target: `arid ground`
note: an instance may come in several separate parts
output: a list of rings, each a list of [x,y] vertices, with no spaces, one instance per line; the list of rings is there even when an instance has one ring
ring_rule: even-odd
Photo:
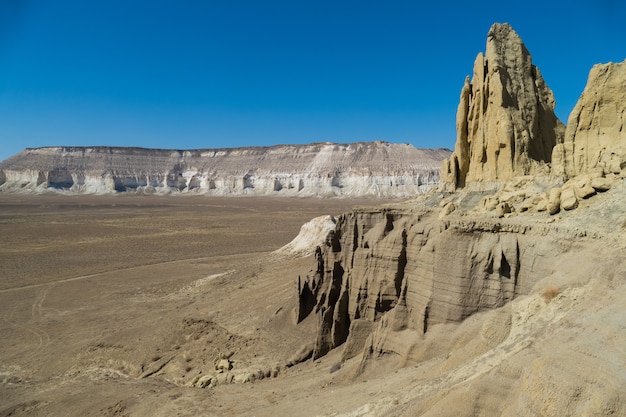
[[[317,266],[316,259],[276,251],[296,236],[302,224],[323,213],[337,215],[355,206],[380,206],[381,200],[226,198],[199,196],[124,196],[0,195],[0,416],[326,416],[330,417],[427,416],[489,416],[624,415],[626,292],[623,255],[625,246],[623,210],[626,190],[621,184],[599,196],[583,201],[577,210],[551,217],[542,213],[499,220],[469,213],[456,219],[460,223],[478,221],[525,227],[523,234],[534,239],[526,250],[535,252],[534,260],[550,266],[527,293],[496,309],[476,313],[462,321],[437,324],[400,354],[380,354],[370,360],[342,356],[348,346],[340,346],[317,360],[310,359],[290,367],[315,339],[320,323],[317,313],[296,324],[297,281]],[[406,333],[401,330],[380,335],[382,341],[404,347]],[[399,204],[406,209],[441,200],[440,194]]]
[[[249,369],[252,373],[279,366],[308,338],[306,322],[296,328],[291,309],[295,304],[297,275],[311,269],[312,258],[277,259],[272,253],[295,237],[303,223],[322,214],[338,215],[356,205],[380,204],[381,200],[175,197],[169,196],[124,196],[0,195],[0,416],[38,415],[42,416],[229,415],[300,415],[294,393],[322,389],[325,383],[319,377],[290,379],[287,375],[315,371],[319,365],[326,368],[319,374],[328,379],[330,365],[317,364],[306,369],[282,369],[267,380],[202,389],[187,386],[200,376],[215,372],[215,358],[229,356],[235,371]],[[333,411],[319,404],[318,412]]]

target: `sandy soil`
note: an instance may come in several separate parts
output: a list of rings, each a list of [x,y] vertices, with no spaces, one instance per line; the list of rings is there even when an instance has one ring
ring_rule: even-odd
[[[337,215],[356,205],[380,204],[378,200],[350,200],[128,196],[32,196],[0,195],[0,351],[0,415],[82,415],[232,415],[245,413],[281,400],[280,389],[264,381],[210,390],[188,387],[194,378],[214,372],[214,360],[220,355],[231,355],[235,371],[255,371],[281,364],[307,338],[307,324],[295,327],[290,306],[295,305],[295,279],[311,267],[311,259],[280,259],[269,253],[289,242],[308,219],[325,214]]]
[[[398,356],[379,356],[360,371],[359,356],[341,363],[341,347],[318,360],[284,367],[295,351],[314,339],[315,314],[296,326],[293,311],[296,304],[296,279],[314,267],[314,260],[271,253],[295,237],[303,223],[318,215],[342,213],[355,205],[380,205],[378,200],[349,200],[124,196],[0,196],[0,416],[376,416],[491,416],[624,415],[626,300],[624,220],[625,189],[621,186],[572,213],[558,215],[550,232],[577,242],[555,262],[554,272],[541,279],[532,291],[499,309],[475,314],[462,322],[433,325],[414,354],[421,359],[407,364]],[[216,374],[215,363],[221,357],[229,357],[234,377],[269,376],[250,383],[221,384],[209,389],[195,387],[202,378]],[[544,296],[549,288],[557,288],[549,297]]]

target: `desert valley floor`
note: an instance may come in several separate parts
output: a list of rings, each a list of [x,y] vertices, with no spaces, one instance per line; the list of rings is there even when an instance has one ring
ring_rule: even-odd
[[[500,218],[475,208],[481,194],[432,194],[381,208],[382,200],[266,198],[211,198],[204,196],[129,196],[0,195],[0,416],[304,416],[352,417],[397,416],[533,416],[581,415],[624,416],[626,292],[623,275],[626,222],[619,208],[626,204],[626,187],[617,184],[609,191],[580,202],[578,209],[553,216],[540,212]],[[353,211],[379,220],[367,235],[392,230],[373,249],[400,235],[402,222],[416,221],[411,233],[428,224],[447,233],[440,253],[452,255],[441,270],[449,281],[457,260],[490,258],[490,250],[515,235],[523,268],[536,268],[519,280],[529,280],[520,296],[500,307],[479,311],[461,320],[433,324],[421,336],[402,328],[373,335],[389,348],[374,355],[364,347],[362,355],[348,355],[359,337],[358,329],[345,344],[316,359],[302,360],[323,324],[315,313],[295,324],[299,308],[298,277],[311,276],[317,259],[276,251],[294,238],[307,220],[325,214],[337,215],[355,206],[378,207]],[[450,198],[458,200],[460,213],[440,218]],[[386,226],[393,215],[399,227],[395,231]],[[395,323],[384,315],[379,324]],[[372,256],[372,263],[387,259]],[[453,249],[457,243],[470,249]]]
[[[297,275],[310,270],[311,258],[280,259],[270,253],[294,239],[303,223],[322,214],[338,214],[360,204],[379,204],[381,200],[172,197],[164,196],[121,196],[1,195],[0,200],[0,372],[0,415],[92,416],[135,415],[189,416],[208,415],[310,415],[336,412],[331,405],[297,400],[326,387],[331,381],[332,357],[309,367],[292,368],[269,380],[204,389],[185,386],[195,377],[213,370],[217,355],[231,355],[235,368],[258,363],[275,364],[292,354],[306,336],[307,325],[296,327],[284,302],[295,303]],[[304,379],[301,372],[312,374]]]

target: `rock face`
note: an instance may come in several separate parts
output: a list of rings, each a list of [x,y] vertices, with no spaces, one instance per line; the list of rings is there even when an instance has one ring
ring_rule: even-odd
[[[379,196],[405,197],[417,194],[439,182],[440,161],[449,156],[450,151],[443,149],[417,149],[407,144],[393,144],[381,142],[346,144],[320,143],[308,145],[284,145],[269,147],[261,147],[180,151],[136,148],[88,147],[56,147],[28,149],[0,163],[0,192],[60,190],[76,193],[110,193],[132,191],[148,193],[193,192],[218,195]]]
[[[563,210],[574,210],[583,202],[620,184],[626,176],[626,136],[625,131],[626,109],[626,62],[618,64],[599,64],[592,67],[586,87],[570,117],[563,142],[557,143],[553,150],[550,177],[535,176],[519,177],[497,191],[496,195],[488,197],[489,203],[510,202],[520,211],[546,211],[553,216]],[[493,209],[496,205],[488,204],[486,199],[484,207]]]
[[[623,350],[624,283],[623,264],[624,244],[622,220],[626,189],[622,183],[604,195],[593,208],[563,211],[558,222],[549,223],[550,215],[523,213],[514,217],[492,218],[476,210],[483,192],[432,193],[401,204],[355,211],[338,217],[337,226],[318,250],[311,273],[298,279],[299,302],[295,317],[304,324],[317,323],[316,341],[303,359],[324,357],[331,349],[338,349],[342,362],[359,381],[405,371],[398,389],[413,389],[412,406],[377,415],[469,416],[481,415],[618,415],[624,408],[624,373],[616,371],[626,359]],[[576,204],[566,192],[554,191],[549,198],[555,204]],[[603,339],[591,329],[600,329],[605,335],[618,333],[619,342]],[[438,214],[454,203],[458,208],[442,218]],[[564,188],[577,193],[574,187]]]
[[[590,72],[587,84],[579,100],[569,117],[564,141],[557,144],[553,151],[552,174],[566,178],[570,178],[594,170],[601,170],[605,174],[619,174],[626,166],[626,61],[619,63],[599,64],[594,66]]]
[[[518,35],[508,24],[494,24],[489,31],[485,54],[479,53],[475,61],[472,80],[466,79],[462,89],[457,114],[457,139],[453,155],[442,163],[442,182],[449,188],[459,188],[471,183],[502,183],[516,176],[532,174],[545,170],[546,164],[550,162],[554,145],[562,140],[565,128],[554,113],[555,101],[552,91],[548,88],[539,71],[532,63],[531,56]]]
[[[457,142],[452,157],[442,163],[442,185],[439,190],[406,202],[375,209],[360,209],[341,217],[317,252],[311,273],[298,277],[297,322],[317,323],[316,338],[310,356],[317,359],[342,345],[342,363],[353,363],[353,375],[377,376],[382,368],[396,369],[410,365],[424,374],[431,372],[438,377],[411,379],[415,388],[414,407],[399,407],[401,415],[471,416],[479,415],[614,415],[623,411],[624,375],[611,371],[614,361],[624,362],[623,350],[610,343],[595,346],[576,337],[554,345],[549,339],[558,334],[572,334],[579,311],[603,309],[610,312],[590,320],[623,323],[623,310],[619,295],[606,304],[602,299],[623,278],[621,263],[625,246],[622,231],[626,170],[626,63],[594,66],[587,86],[569,121],[567,133],[554,114],[554,99],[519,38],[508,25],[495,25],[490,29],[486,54],[477,57],[471,84],[467,79],[461,94],[457,122]],[[555,352],[563,347],[581,354],[574,358]],[[606,348],[610,353],[602,356],[591,352]],[[608,383],[596,384],[594,380],[605,376]]]
[[[299,297],[298,320],[302,322],[310,313],[318,314],[320,324],[313,357],[317,358],[347,341],[354,328],[363,328],[366,323],[378,323],[378,331],[386,334],[372,337],[368,342],[376,352],[394,352],[401,355],[433,325],[459,321],[479,311],[500,307],[518,295],[527,293],[539,277],[545,276],[551,267],[551,260],[545,258],[540,250],[547,248],[536,244],[535,239],[525,236],[526,228],[492,221],[480,223],[439,221],[434,214],[389,209],[369,211],[361,210],[340,217],[336,228],[316,254],[316,267],[313,274],[299,280]],[[387,337],[387,331],[402,332],[402,337]]]

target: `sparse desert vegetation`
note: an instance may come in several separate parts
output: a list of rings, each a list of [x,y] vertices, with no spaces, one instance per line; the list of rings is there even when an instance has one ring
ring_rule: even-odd
[[[548,303],[554,299],[561,291],[560,288],[554,285],[549,285],[543,290],[541,295],[543,299],[546,303]]]

